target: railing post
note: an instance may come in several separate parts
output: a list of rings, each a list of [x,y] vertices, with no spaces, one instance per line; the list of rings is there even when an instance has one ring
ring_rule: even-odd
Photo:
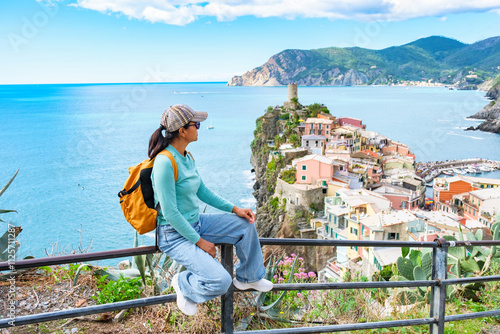
[[[232,283],[228,290],[225,294],[221,296],[221,332],[227,334],[232,334],[234,330],[233,327],[233,304],[234,288]],[[221,260],[222,264],[226,270],[230,273],[231,277],[233,276],[233,244],[221,244]]]
[[[430,317],[436,319],[438,323],[430,324],[430,334],[444,334],[445,316],[446,285],[441,284],[442,280],[446,279],[447,273],[447,260],[448,244],[445,239],[440,238],[436,240],[439,246],[433,248],[432,265],[432,279],[440,281],[438,285],[432,287],[431,291],[430,312]]]

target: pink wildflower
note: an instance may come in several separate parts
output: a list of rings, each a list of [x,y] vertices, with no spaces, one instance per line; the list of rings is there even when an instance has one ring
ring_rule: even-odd
[[[295,254],[291,254],[291,257],[294,258],[298,255]]]
[[[323,296],[327,296],[327,292],[323,292]]]
[[[284,279],[280,277],[279,279],[278,277],[278,283],[282,283],[284,280]]]
[[[308,274],[304,273],[306,272],[302,272],[301,271],[300,276],[302,279],[307,279],[308,278]]]
[[[273,279],[277,279],[278,277],[278,275],[274,275],[273,278]]]
[[[299,268],[298,271],[301,272],[305,272],[305,269],[303,268]]]
[[[301,298],[303,297],[302,293],[298,292],[300,293],[297,293],[297,295],[300,299]]]
[[[300,276],[300,274],[298,273],[294,273],[294,276],[297,278],[301,277]]]
[[[308,275],[310,278],[315,278],[316,276],[317,275],[313,272],[309,272]]]
[[[289,274],[289,272],[285,270],[284,272],[283,270],[283,275],[285,275],[285,276]]]
[[[301,257],[298,258],[299,261],[303,261],[304,259]]]

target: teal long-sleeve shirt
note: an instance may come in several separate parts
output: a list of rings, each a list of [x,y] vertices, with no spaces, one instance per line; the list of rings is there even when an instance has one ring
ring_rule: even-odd
[[[199,200],[223,211],[232,212],[234,205],[211,191],[203,182],[196,168],[195,163],[188,153],[185,157],[181,154],[173,147],[170,144],[166,149],[171,152],[176,162],[178,169],[178,179],[175,183],[173,166],[169,158],[163,155],[157,155],[154,164],[151,177],[154,191],[155,201],[155,206],[159,201],[161,209],[158,215],[158,225],[171,225],[183,236],[195,244],[200,238],[199,234],[191,226],[199,220]]]

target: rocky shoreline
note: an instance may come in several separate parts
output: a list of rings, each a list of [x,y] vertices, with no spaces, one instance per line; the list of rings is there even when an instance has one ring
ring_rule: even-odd
[[[500,82],[492,86],[488,91],[486,95],[489,98],[493,100],[481,110],[475,114],[469,117],[475,119],[486,120],[476,127],[471,126],[465,130],[478,130],[486,132],[490,132],[500,134]]]

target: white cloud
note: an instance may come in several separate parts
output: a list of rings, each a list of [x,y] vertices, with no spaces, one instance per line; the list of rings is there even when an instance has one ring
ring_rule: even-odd
[[[175,0],[78,0],[71,5],[107,13],[120,13],[132,18],[175,25],[185,25],[191,23],[201,16],[215,17],[219,21],[230,21],[242,16],[269,17],[280,17],[290,19],[301,18],[324,18],[333,19],[376,20],[395,21],[421,17],[435,16],[437,17],[449,14],[476,11],[500,10],[500,0],[372,0],[209,0],[205,1]]]

